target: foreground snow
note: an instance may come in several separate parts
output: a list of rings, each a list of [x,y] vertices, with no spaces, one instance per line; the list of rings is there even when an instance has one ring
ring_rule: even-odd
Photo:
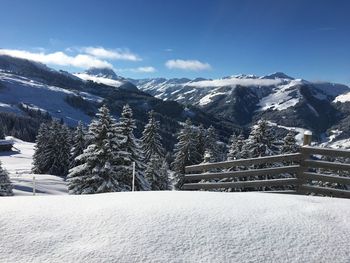
[[[0,152],[0,160],[3,167],[9,172],[10,178],[14,186],[14,195],[33,195],[33,174],[31,174],[32,163],[32,159],[34,152],[34,143],[26,142],[16,138],[7,135],[6,139],[14,141],[14,151],[8,152]],[[61,177],[59,177],[52,175],[41,175],[35,174],[36,182],[36,195],[68,194],[66,183]]]
[[[16,197],[0,198],[1,211],[0,216],[0,262],[226,262],[349,262],[350,258],[350,201],[345,199],[261,193],[221,193],[199,192],[128,192],[82,196],[56,196]]]

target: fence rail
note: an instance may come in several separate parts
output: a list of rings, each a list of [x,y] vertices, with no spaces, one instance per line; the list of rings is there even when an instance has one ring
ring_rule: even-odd
[[[219,168],[223,169],[224,168],[230,168],[240,166],[246,166],[263,164],[270,163],[290,161],[300,161],[302,157],[303,156],[299,153],[294,153],[290,154],[278,155],[272,156],[268,156],[257,158],[242,159],[222,162],[210,163],[205,163],[196,165],[186,166],[185,170],[186,172],[205,171],[212,169]]]
[[[269,191],[274,187],[284,187],[290,190],[287,186],[294,186],[296,192],[303,194],[317,194],[338,197],[350,198],[350,177],[344,176],[344,172],[350,172],[350,164],[317,160],[312,159],[312,155],[320,155],[334,157],[341,157],[350,158],[350,150],[333,149],[303,146],[299,153],[270,156],[213,163],[204,163],[185,167],[185,182],[182,188],[184,190],[195,190],[226,189],[230,188],[235,189],[243,189],[248,192],[251,188],[255,188]],[[271,165],[275,164],[275,167],[263,168],[250,168],[253,167],[258,167],[266,164]],[[345,189],[331,188],[328,184],[337,184]],[[326,170],[323,172],[315,172],[315,169],[321,169]],[[275,178],[271,176],[285,175],[282,178]],[[233,170],[237,167],[244,170]],[[231,180],[246,179],[239,181],[233,181]],[[326,173],[331,170],[331,174]]]

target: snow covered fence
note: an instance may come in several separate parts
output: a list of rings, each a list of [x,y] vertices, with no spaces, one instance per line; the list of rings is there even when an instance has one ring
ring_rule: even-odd
[[[214,163],[204,163],[186,167],[185,183],[182,190],[219,189],[225,188],[240,189],[269,190],[274,187],[282,187],[289,190],[293,185],[296,193],[307,194],[318,194],[330,196],[350,198],[350,179],[349,174],[344,176],[344,172],[350,172],[350,164],[337,162],[314,160],[313,155],[339,158],[343,157],[350,158],[350,151],[312,147],[307,145],[302,147],[300,153],[288,154],[247,159],[242,159],[230,161]],[[328,187],[326,186],[330,183],[337,186],[342,185],[343,189]],[[251,178],[247,180],[233,181],[238,178]],[[282,175],[287,175],[277,179],[271,176]],[[323,169],[327,173],[321,173],[319,169]],[[190,174],[194,172],[199,172],[201,173]],[[315,186],[316,182],[320,182]]]

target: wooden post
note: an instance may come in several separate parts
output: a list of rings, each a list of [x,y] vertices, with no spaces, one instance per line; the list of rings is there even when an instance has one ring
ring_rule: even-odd
[[[133,166],[132,181],[132,192],[136,191],[135,190],[135,162],[133,162]]]
[[[309,147],[311,144],[312,136],[312,132],[310,131],[305,131],[304,133],[304,137],[303,144],[304,146],[308,145]]]
[[[307,181],[305,178],[304,173],[308,169],[305,164],[305,160],[309,158],[309,154],[306,153],[303,149],[303,147],[312,145],[311,144],[312,136],[312,132],[307,130],[307,131],[304,132],[303,145],[302,149],[301,147],[301,151],[302,157],[300,163],[300,167],[299,172],[295,175],[297,175],[298,182],[296,190],[299,193],[303,193],[301,189],[303,188],[303,184],[308,182]]]
[[[36,194],[36,179],[34,175],[33,177],[33,196],[37,195]]]

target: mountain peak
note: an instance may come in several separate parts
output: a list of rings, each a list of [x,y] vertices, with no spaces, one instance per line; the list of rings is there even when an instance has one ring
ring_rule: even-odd
[[[85,71],[86,74],[93,76],[101,77],[110,79],[119,80],[122,78],[118,76],[117,75],[113,70],[113,69],[105,67],[100,68],[94,67],[92,67]]]
[[[282,72],[274,72],[274,73],[261,77],[263,79],[287,79],[291,80],[295,79],[291,77]]]

